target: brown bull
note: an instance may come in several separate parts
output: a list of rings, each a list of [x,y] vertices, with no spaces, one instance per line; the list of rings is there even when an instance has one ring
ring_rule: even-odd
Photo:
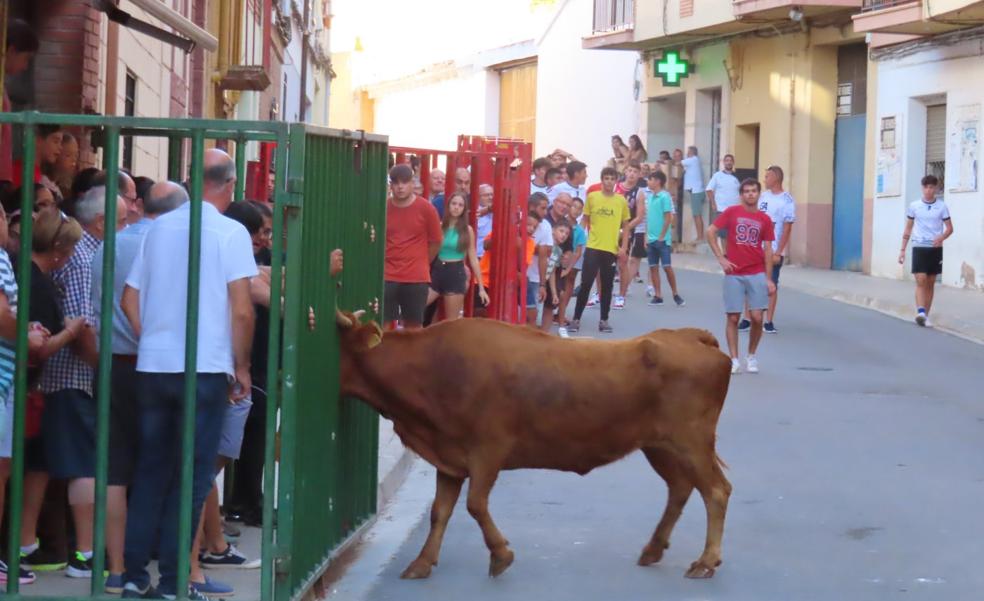
[[[341,392],[362,399],[392,421],[404,444],[437,468],[437,486],[428,538],[418,557],[403,571],[403,578],[427,578],[437,563],[443,535],[465,479],[470,478],[466,507],[480,526],[491,555],[489,573],[496,577],[510,566],[515,556],[489,514],[488,497],[500,471],[523,468],[558,469],[583,475],[640,449],[669,487],[665,512],[637,562],[642,566],[658,562],[668,546],[671,533],[694,487],[703,497],[707,514],[706,548],[685,574],[691,578],[709,578],[721,561],[721,541],[730,487],[715,451],[715,429],[730,382],[730,362],[709,332],[695,329],[661,330],[633,339],[619,341],[565,340],[530,329],[482,319],[448,321],[420,331],[383,333],[376,323],[360,324],[358,315],[337,313],[341,344]]]

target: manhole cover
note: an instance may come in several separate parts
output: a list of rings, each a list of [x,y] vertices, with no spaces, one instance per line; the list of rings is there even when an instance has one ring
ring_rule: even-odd
[[[801,366],[796,369],[803,371],[826,372],[830,372],[834,369],[830,367],[808,366]]]

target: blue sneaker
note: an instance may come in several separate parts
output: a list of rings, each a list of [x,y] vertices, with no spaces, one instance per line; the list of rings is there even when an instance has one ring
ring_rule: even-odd
[[[142,590],[134,583],[128,582],[123,587],[121,598],[126,599],[163,599],[163,596],[159,594],[155,588],[150,586]]]
[[[194,582],[190,583],[192,591],[207,597],[214,597],[219,598],[233,596],[235,591],[232,586],[221,582],[213,580],[206,576],[204,583]]]
[[[124,592],[124,583],[122,574],[110,574],[105,581],[104,589],[107,594],[120,594]]]

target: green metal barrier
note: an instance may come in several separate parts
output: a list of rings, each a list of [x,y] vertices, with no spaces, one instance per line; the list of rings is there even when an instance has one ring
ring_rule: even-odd
[[[23,182],[32,182],[35,145],[34,126],[46,123],[101,131],[103,168],[117,169],[121,135],[167,138],[169,180],[182,180],[186,146],[190,147],[190,189],[201,190],[205,140],[234,141],[237,172],[236,200],[243,199],[247,143],[259,141],[276,142],[272,273],[279,274],[287,257],[282,339],[281,320],[271,318],[269,330],[267,429],[265,457],[262,558],[259,598],[265,600],[298,598],[329,563],[333,549],[375,512],[376,466],[378,415],[360,404],[338,398],[338,363],[334,303],[349,308],[365,307],[374,317],[381,310],[387,156],[386,139],[280,122],[124,118],[26,113],[0,113],[0,122],[22,127]],[[6,557],[10,574],[17,574],[19,563],[19,527],[22,512],[28,313],[30,286],[31,219],[22,222],[18,275],[19,301],[12,468],[10,481],[9,532]],[[199,255],[201,244],[201,204],[193,202],[190,216],[186,373],[182,449],[179,549],[191,548],[191,489],[193,453]],[[108,463],[111,326],[100,331],[100,360],[97,376],[98,399],[94,574],[103,574]],[[113,291],[117,181],[108,177],[102,290]],[[329,252],[341,247],[347,256],[343,287],[329,277]],[[16,576],[7,581],[7,599],[68,599],[22,594]],[[188,554],[178,553],[178,591],[187,591]],[[112,324],[112,294],[104,294],[99,312],[101,324]],[[33,190],[26,185],[21,200],[22,215],[31,215]],[[110,599],[103,591],[103,577],[92,578],[90,597]],[[272,277],[271,307],[280,306],[281,278]],[[316,310],[320,323],[313,333],[307,329],[309,307]],[[279,464],[275,461],[275,434],[279,417],[282,449]]]
[[[362,403],[338,397],[338,345],[334,314],[335,306],[364,310],[378,322],[382,296],[387,156],[386,139],[308,126],[292,126],[288,183],[291,193],[287,232],[300,231],[300,236],[290,238],[288,253],[284,364],[284,407],[281,416],[281,486],[278,497],[278,546],[286,552],[279,564],[278,585],[275,598],[279,601],[294,598],[308,588],[327,566],[337,545],[376,512],[378,415]],[[327,279],[331,248],[345,249],[345,268],[340,283]],[[317,324],[313,331],[307,327],[308,315],[313,309]],[[340,177],[355,172],[356,177]]]

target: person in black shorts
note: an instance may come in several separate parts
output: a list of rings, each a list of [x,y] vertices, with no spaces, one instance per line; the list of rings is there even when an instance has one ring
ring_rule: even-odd
[[[423,322],[431,277],[430,266],[440,249],[443,238],[438,214],[429,201],[413,193],[413,172],[409,165],[397,164],[389,171],[392,195],[387,201],[385,262],[384,271],[384,321],[391,326],[400,321],[405,329],[419,329]]]
[[[475,279],[480,302],[483,306],[488,304],[489,300],[484,288],[481,271],[477,260],[474,229],[467,223],[468,207],[466,194],[456,191],[449,197],[442,222],[443,241],[436,260],[432,263],[430,290],[428,294],[428,305],[441,298],[443,303],[445,321],[455,320],[462,316],[462,310],[464,306],[464,296],[467,291],[469,282],[465,266],[465,260]]]
[[[624,226],[631,230],[632,234],[628,256],[623,260],[619,260],[619,294],[614,297],[612,309],[625,309],[625,297],[632,282],[638,275],[641,260],[647,256],[646,242],[645,197],[644,193],[646,182],[641,177],[641,166],[638,161],[629,160],[625,170],[625,179],[617,185],[616,191],[625,197],[629,207],[631,220]]]
[[[937,198],[939,179],[931,174],[922,179],[922,198],[909,204],[906,214],[907,218],[898,261],[904,265],[907,245],[911,241],[913,246],[912,253],[911,270],[916,280],[915,300],[916,304],[915,322],[920,326],[933,327],[929,317],[933,301],[935,283],[943,268],[943,243],[954,231],[949,211],[942,198]]]

